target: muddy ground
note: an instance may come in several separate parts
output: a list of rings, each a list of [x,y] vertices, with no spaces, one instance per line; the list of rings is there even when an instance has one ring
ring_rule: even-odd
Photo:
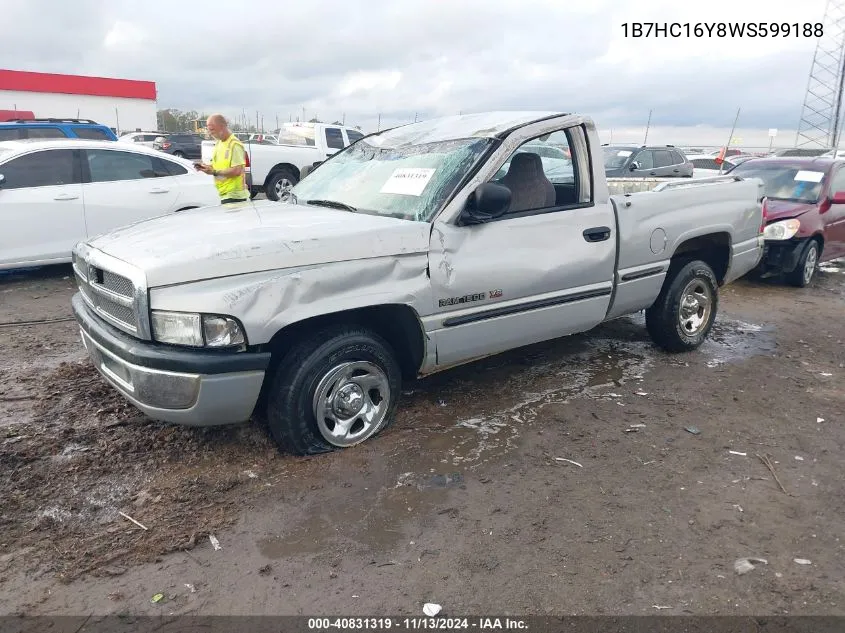
[[[210,430],[189,429],[149,422],[101,381],[85,358],[69,307],[74,280],[65,266],[0,279],[0,613],[53,614],[420,614],[423,602],[443,604],[442,614],[845,614],[845,474],[845,264],[826,265],[810,289],[799,290],[770,282],[739,282],[723,291],[721,312],[711,340],[696,353],[674,357],[657,351],[648,341],[641,315],[604,325],[593,332],[515,351],[408,385],[396,423],[380,437],[354,449],[310,459],[280,455],[257,425]],[[767,559],[746,574],[736,574],[733,563],[742,556]],[[8,325],[33,319],[47,323]]]

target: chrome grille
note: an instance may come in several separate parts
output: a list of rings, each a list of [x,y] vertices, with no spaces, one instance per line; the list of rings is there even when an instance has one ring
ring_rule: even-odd
[[[126,277],[92,264],[76,253],[73,259],[73,267],[78,287],[85,301],[102,319],[120,329],[134,335],[139,335],[139,324],[136,311],[135,284]]]
[[[134,287],[131,281],[124,277],[108,271],[102,270],[104,271],[100,271],[102,275],[102,285],[106,288],[120,295],[132,299],[134,296]]]

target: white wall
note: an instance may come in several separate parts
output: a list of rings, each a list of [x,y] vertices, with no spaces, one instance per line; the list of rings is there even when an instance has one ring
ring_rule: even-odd
[[[37,118],[55,117],[72,118],[88,118],[112,128],[118,127],[118,118],[120,131],[133,131],[137,128],[152,131],[157,128],[156,101],[147,100],[64,94],[51,94],[31,92],[7,91],[0,90],[0,110],[10,110],[15,109],[33,112]],[[117,117],[114,109],[117,108]]]

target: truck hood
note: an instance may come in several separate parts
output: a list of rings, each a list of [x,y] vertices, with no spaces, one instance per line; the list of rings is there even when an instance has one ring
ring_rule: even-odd
[[[139,222],[96,237],[88,242],[90,246],[139,268],[146,274],[148,287],[154,287],[247,273],[351,260],[428,252],[431,226],[426,223],[311,206],[260,201],[195,209]]]
[[[796,218],[810,211],[818,210],[818,205],[815,203],[810,203],[786,200],[766,199],[766,212],[768,223],[785,219]]]

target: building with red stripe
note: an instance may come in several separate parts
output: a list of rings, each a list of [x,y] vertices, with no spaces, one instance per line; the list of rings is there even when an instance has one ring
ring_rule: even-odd
[[[33,72],[0,69],[0,111],[20,111],[22,119],[31,113],[37,118],[75,118],[90,119],[106,125],[120,132],[129,132],[137,130],[151,131],[156,129],[156,105],[157,95],[155,82],[148,81]]]

